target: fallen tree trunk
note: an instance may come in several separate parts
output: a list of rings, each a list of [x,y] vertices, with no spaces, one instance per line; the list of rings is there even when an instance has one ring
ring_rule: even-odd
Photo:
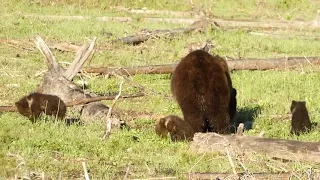
[[[268,179],[281,180],[286,180],[291,179],[297,177],[303,179],[309,179],[307,178],[311,176],[306,173],[302,175],[295,175],[298,173],[294,172],[293,173],[287,172],[283,172],[285,173],[277,173],[279,174],[273,173],[249,173],[251,174],[243,173],[238,173],[237,175],[225,173],[185,173],[184,176],[187,179],[199,179],[203,180],[206,179],[210,180],[215,179],[232,179],[237,180],[241,179],[250,180],[264,180]],[[320,177],[320,173],[312,173],[313,180],[314,179],[319,179]]]
[[[55,49],[60,51],[73,52],[77,52],[81,47],[82,46],[78,45],[68,42],[47,42],[47,46],[51,49]],[[12,39],[0,39],[1,44],[2,43],[6,43],[9,45],[14,46],[18,46],[18,48],[21,48],[26,49],[31,51],[36,49],[35,48],[34,43],[30,40]],[[116,48],[108,45],[101,45],[95,49],[100,50],[108,50]]]
[[[182,17],[189,16],[198,16],[196,15],[200,13],[196,13],[194,12],[176,11],[158,10],[138,9],[135,9],[120,7],[111,7],[111,8],[116,10],[120,12],[124,12],[123,11],[134,14],[144,14],[161,15],[165,15],[178,16]]]
[[[196,31],[200,31],[206,29],[210,24],[211,23],[206,20],[199,20],[192,24],[187,28],[182,28],[167,30],[160,30],[146,31],[139,33],[135,35],[129,36],[112,41],[113,42],[121,42],[123,43],[136,45],[146,41],[149,39],[153,38],[166,37],[172,38],[177,35],[180,34],[184,34]]]
[[[299,35],[284,35],[272,33],[255,32],[249,32],[250,35],[257,36],[262,36],[269,37],[277,39],[294,39],[292,38],[301,39],[316,40],[320,40],[320,37],[315,36]]]
[[[314,142],[304,142],[293,140],[276,139],[259,137],[245,136],[223,135],[218,135],[215,133],[196,133],[193,140],[190,145],[191,149],[201,153],[206,152],[219,152],[224,154],[225,150],[224,148],[225,144],[229,144],[236,151],[240,151],[244,153],[249,152],[254,152],[266,154],[268,156],[281,159],[285,159],[295,161],[305,161],[309,162],[320,163],[320,143]]]
[[[264,20],[266,21],[234,20],[212,19],[210,19],[212,23],[217,23],[219,26],[229,28],[303,28],[316,29],[320,28],[320,23],[316,21],[278,21]],[[133,21],[133,19],[129,17],[109,17],[105,16],[101,17],[76,16],[70,16],[48,15],[24,14],[23,17],[28,18],[35,18],[47,20],[87,20],[110,21],[115,21],[126,22]],[[163,22],[179,24],[185,24],[190,25],[201,19],[197,18],[194,19],[190,18],[141,18],[141,21],[158,22]]]
[[[320,57],[288,57],[286,58],[280,58],[258,59],[252,58],[237,60],[227,60],[227,63],[230,70],[260,70],[281,69],[288,69],[296,67],[298,65],[305,65],[309,64],[314,65],[320,65]],[[121,68],[111,67],[86,68],[84,68],[83,71],[89,73],[110,74],[114,72],[120,73],[120,74],[124,75],[147,74],[165,74],[172,73],[177,64],[167,64],[163,65],[153,65],[147,66],[125,67]]]

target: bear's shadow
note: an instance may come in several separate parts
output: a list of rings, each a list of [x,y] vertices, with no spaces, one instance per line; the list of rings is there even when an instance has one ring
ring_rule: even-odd
[[[231,131],[233,133],[235,133],[237,128],[241,122],[242,124],[243,122],[245,130],[253,129],[252,128],[254,120],[261,112],[261,108],[260,106],[256,106],[254,107],[246,107],[237,109],[237,114],[235,119],[233,123],[232,122]]]

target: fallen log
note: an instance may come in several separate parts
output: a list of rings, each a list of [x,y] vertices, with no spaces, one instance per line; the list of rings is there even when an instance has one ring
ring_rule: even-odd
[[[187,179],[195,179],[199,180],[199,179],[203,180],[208,179],[208,180],[217,179],[232,179],[236,180],[240,179],[251,180],[267,180],[265,179],[274,180],[286,180],[298,177],[302,179],[308,179],[308,175],[309,174],[305,173],[302,175],[295,175],[298,173],[294,172],[290,173],[291,172],[286,172],[282,173],[277,173],[279,174],[273,173],[249,173],[251,174],[243,173],[238,173],[236,177],[234,174],[222,173],[185,173],[184,176]],[[320,173],[313,173],[312,175],[313,179],[319,179],[320,177]]]
[[[289,140],[268,138],[257,137],[247,136],[223,135],[219,135],[215,133],[196,133],[193,140],[190,145],[191,149],[201,153],[206,152],[219,152],[224,154],[225,152],[224,148],[225,144],[229,144],[236,151],[240,151],[240,153],[255,152],[265,154],[270,157],[295,161],[312,162],[316,163],[320,163],[320,143],[314,142],[305,142],[293,140]]]
[[[194,12],[176,11],[160,10],[156,10],[140,9],[136,9],[120,7],[111,7],[111,9],[114,9],[120,12],[125,12],[135,14],[142,14],[163,15],[180,16],[180,17],[189,16],[193,16],[191,17],[197,16],[201,17],[200,16],[196,14],[199,14]]]
[[[227,63],[230,70],[260,70],[281,69],[290,69],[295,67],[298,65],[308,65],[306,64],[315,65],[320,65],[320,57],[290,57],[278,58],[260,59],[252,58],[237,60],[227,60]],[[87,73],[110,74],[114,72],[120,73],[120,74],[124,75],[147,74],[165,74],[172,73],[177,64],[166,64],[162,65],[139,66],[133,67],[124,67],[120,68],[116,67],[102,67],[94,68],[92,67],[88,68],[84,68],[83,71]]]
[[[144,31],[139,33],[135,35],[129,36],[122,38],[117,39],[111,42],[121,42],[123,43],[136,45],[146,41],[149,39],[155,38],[166,37],[172,38],[177,35],[180,34],[184,34],[196,31],[200,31],[206,29],[211,24],[206,20],[199,20],[192,24],[188,27],[186,28],[182,28],[167,30],[162,30]]]
[[[73,43],[67,42],[47,42],[47,46],[51,49],[59,50],[60,51],[72,52],[76,52],[82,47],[79,45],[77,45]],[[0,42],[3,43],[5,43],[12,46],[18,46],[18,48],[26,49],[30,51],[35,50],[36,48],[31,40],[14,39],[0,38]],[[111,46],[111,45],[101,45],[95,49],[98,50],[108,50],[116,48]]]
[[[268,33],[256,32],[249,32],[250,35],[258,36],[262,36],[269,37],[277,39],[292,39],[294,38],[299,39],[316,40],[320,40],[320,37],[315,36],[299,35],[284,35],[272,33]]]
[[[269,20],[262,21],[246,20],[230,20],[218,19],[210,19],[211,22],[217,24],[222,27],[231,28],[284,28],[286,29],[291,28],[296,29],[294,28],[309,29],[320,29],[320,23],[317,21],[283,21],[273,20],[275,21]],[[77,16],[47,15],[25,14],[24,13],[23,17],[28,18],[36,18],[46,20],[87,20],[108,21],[112,21],[129,22],[134,20],[129,17],[109,17],[105,16],[101,17]],[[140,18],[141,21],[154,22],[164,22],[178,24],[183,24],[190,25],[197,21],[202,20],[198,18]]]

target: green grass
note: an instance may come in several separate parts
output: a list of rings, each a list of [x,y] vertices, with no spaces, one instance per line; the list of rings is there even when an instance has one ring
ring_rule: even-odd
[[[212,52],[223,56],[240,57],[255,57],[259,58],[291,56],[319,56],[320,43],[316,40],[299,39],[298,35],[319,36],[319,31],[307,30],[275,30],[269,33],[297,35],[297,38],[279,39],[250,35],[246,30],[208,30],[202,33],[193,33],[177,36],[172,39],[152,39],[138,46],[119,44],[110,44],[110,40],[133,34],[144,29],[167,29],[185,27],[166,23],[152,23],[137,21],[128,23],[110,22],[101,22],[92,20],[76,21],[50,21],[35,19],[22,18],[23,13],[102,16],[131,16],[137,20],[141,16],[110,10],[110,6],[121,6],[138,8],[189,11],[192,7],[189,1],[129,1],[53,1],[28,1],[19,2],[11,0],[2,3],[0,19],[0,39],[15,39],[25,43],[18,46],[0,41],[0,105],[11,105],[21,97],[33,91],[42,79],[42,72],[47,69],[42,56],[29,40],[38,34],[48,42],[70,42],[81,45],[86,38],[98,36],[97,47],[108,46],[107,50],[96,52],[90,66],[131,66],[174,63],[184,55],[184,46],[189,43],[210,40],[216,45]],[[154,132],[155,121],[149,117],[142,118],[135,115],[145,113],[163,116],[173,114],[181,116],[180,108],[170,95],[170,75],[136,75],[129,78],[145,87],[147,95],[141,98],[118,100],[114,111],[135,111],[130,114],[119,114],[131,126],[130,130],[113,129],[110,139],[104,142],[100,139],[104,132],[104,123],[99,119],[92,119],[95,123],[67,126],[63,123],[48,119],[33,123],[17,113],[0,113],[0,179],[12,178],[16,175],[23,176],[27,170],[38,174],[43,172],[48,179],[58,179],[60,173],[64,179],[74,179],[83,177],[81,161],[85,160],[91,179],[123,179],[127,168],[130,169],[129,178],[141,178],[171,176],[182,177],[184,172],[232,172],[226,156],[219,154],[198,154],[190,151],[187,142],[173,143],[168,139],[160,139]],[[231,74],[234,85],[238,92],[237,98],[239,115],[238,120],[254,120],[253,128],[245,133],[254,137],[264,130],[267,137],[319,142],[320,136],[319,126],[314,128],[311,132],[297,136],[290,136],[290,119],[272,119],[273,115],[288,115],[292,100],[306,100],[311,121],[320,123],[320,96],[319,92],[320,82],[320,68],[316,66],[297,66],[295,70],[243,71],[235,71]],[[319,5],[309,1],[300,0],[262,1],[202,1],[195,0],[196,7],[208,11],[221,18],[248,19],[275,19],[312,20]],[[271,172],[278,173],[282,171],[295,172],[301,177],[312,167],[314,171],[320,172],[319,164],[296,162],[283,162],[269,158],[259,154],[255,154],[242,160],[250,172]],[[120,79],[93,75],[83,78],[88,82],[90,91],[103,94],[117,94]],[[52,51],[59,62],[64,64],[73,60],[74,53],[57,51]],[[125,94],[139,90],[125,81],[123,90]],[[68,115],[77,116],[73,111],[68,111]],[[107,37],[105,33],[112,33],[112,37]],[[109,106],[112,101],[103,101]],[[244,170],[236,165],[239,172]]]

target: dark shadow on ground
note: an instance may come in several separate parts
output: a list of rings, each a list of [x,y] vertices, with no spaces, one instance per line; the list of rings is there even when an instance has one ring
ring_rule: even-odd
[[[247,130],[251,129],[255,118],[256,117],[261,113],[261,108],[260,106],[256,106],[254,107],[246,107],[238,109],[237,110],[237,114],[234,123],[232,123],[231,128],[231,132],[234,133],[236,132],[236,129],[240,123],[243,123],[244,125],[245,130]]]

